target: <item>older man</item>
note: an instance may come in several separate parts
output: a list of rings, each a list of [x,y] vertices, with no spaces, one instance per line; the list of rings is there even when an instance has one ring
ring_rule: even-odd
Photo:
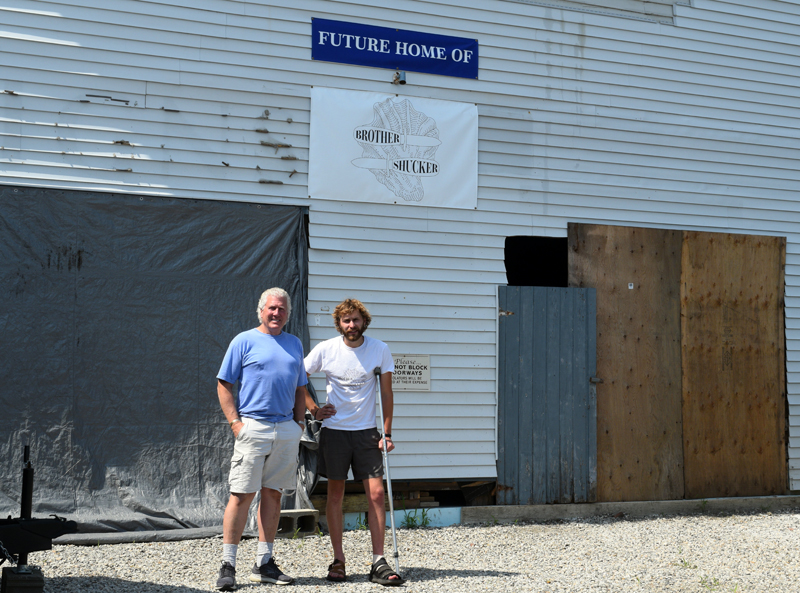
[[[394,447],[391,438],[393,409],[392,374],[395,367],[388,346],[381,341],[363,335],[372,320],[369,312],[359,300],[347,299],[338,305],[333,312],[334,324],[341,336],[324,341],[315,347],[304,360],[307,373],[324,372],[326,376],[328,404],[320,409],[309,401],[309,408],[316,419],[324,419],[320,440],[319,474],[328,478],[326,512],[335,561],[328,567],[327,580],[338,582],[346,580],[345,561],[343,546],[343,521],[342,508],[348,471],[352,468],[354,478],[363,482],[368,501],[370,530],[373,555],[369,581],[386,586],[402,585],[405,581],[390,568],[384,557],[385,515],[382,450],[391,451]],[[380,367],[380,387],[384,417],[385,443],[376,428],[376,377],[373,370]]]
[[[270,288],[261,295],[256,311],[261,325],[236,336],[229,346],[218,374],[218,394],[221,407],[231,427],[235,440],[229,480],[231,493],[223,518],[223,557],[216,588],[222,591],[235,590],[236,554],[247,519],[250,506],[257,492],[262,493],[258,515],[259,537],[257,559],[249,577],[252,582],[266,582],[282,585],[293,582],[292,578],[282,573],[272,556],[274,541],[279,522],[282,489],[295,489],[299,443],[303,429],[307,377],[304,369],[302,344],[298,338],[282,331],[291,313],[291,298],[282,288]],[[234,394],[234,386],[239,383],[238,398]]]

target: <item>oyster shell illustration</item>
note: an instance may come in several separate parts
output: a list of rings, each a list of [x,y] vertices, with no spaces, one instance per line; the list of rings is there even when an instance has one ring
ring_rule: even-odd
[[[388,98],[382,102],[373,104],[374,117],[372,122],[356,128],[354,138],[362,148],[362,157],[352,161],[355,166],[369,169],[380,183],[384,185],[397,196],[407,201],[420,201],[425,196],[421,177],[435,176],[439,171],[439,164],[433,159],[440,142],[435,120],[416,110],[408,99],[397,101]]]

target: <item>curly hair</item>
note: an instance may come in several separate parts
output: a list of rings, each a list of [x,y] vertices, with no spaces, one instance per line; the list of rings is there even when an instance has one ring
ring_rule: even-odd
[[[371,316],[369,312],[362,302],[356,299],[346,299],[338,305],[337,305],[332,314],[334,320],[334,324],[337,330],[340,334],[344,333],[341,328],[340,322],[342,317],[353,312],[358,311],[362,317],[364,322],[362,330],[366,330],[369,326],[371,322]]]

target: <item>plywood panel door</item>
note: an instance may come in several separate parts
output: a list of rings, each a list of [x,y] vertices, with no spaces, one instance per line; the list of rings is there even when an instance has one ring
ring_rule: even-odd
[[[569,224],[569,258],[570,286],[597,288],[597,374],[603,381],[597,388],[597,499],[601,501],[680,499],[684,495],[681,399],[680,299],[681,231],[577,224]]]
[[[686,498],[780,494],[786,492],[784,327],[783,318],[783,270],[785,259],[785,238],[695,232],[684,232],[681,293],[682,309],[683,419]]]

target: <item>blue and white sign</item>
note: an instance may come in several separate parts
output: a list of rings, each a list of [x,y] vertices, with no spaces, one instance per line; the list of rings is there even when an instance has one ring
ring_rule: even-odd
[[[390,69],[394,69],[467,78],[478,79],[479,44],[477,40],[324,19],[312,18],[312,59],[316,60]]]

